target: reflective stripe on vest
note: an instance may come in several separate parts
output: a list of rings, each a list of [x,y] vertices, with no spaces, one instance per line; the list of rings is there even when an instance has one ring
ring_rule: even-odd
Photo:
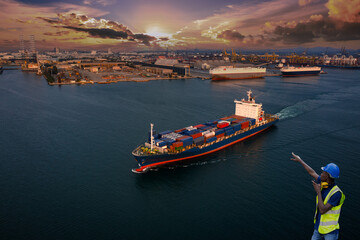
[[[340,228],[338,222],[340,215],[342,205],[345,199],[345,195],[342,192],[338,186],[334,186],[330,191],[326,197],[324,201],[324,205],[326,205],[329,200],[335,193],[340,191],[342,195],[338,206],[333,207],[328,211],[324,214],[321,214],[320,217],[319,227],[318,231],[322,234],[326,234],[332,231]],[[318,206],[318,195],[316,198],[316,210],[314,219],[314,223],[316,222],[316,218]]]

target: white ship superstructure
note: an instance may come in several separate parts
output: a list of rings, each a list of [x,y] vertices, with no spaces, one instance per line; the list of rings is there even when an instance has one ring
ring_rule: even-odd
[[[320,73],[321,69],[321,67],[315,67],[317,66],[312,67],[308,66],[304,67],[302,67],[286,66],[288,67],[284,67],[280,70],[283,76],[304,76],[313,75],[317,75]]]
[[[239,79],[243,79],[260,78],[264,77],[266,74],[266,68],[256,67],[242,67],[242,68],[230,66],[220,66],[209,71],[212,76],[212,80],[222,80]]]

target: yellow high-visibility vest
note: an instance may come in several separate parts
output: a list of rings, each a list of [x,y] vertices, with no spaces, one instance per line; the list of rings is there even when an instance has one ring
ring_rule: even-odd
[[[338,206],[335,206],[325,213],[320,215],[320,219],[318,232],[321,234],[326,234],[340,228],[338,221],[339,221],[340,214],[341,208],[345,199],[345,196],[338,186],[334,186],[330,191],[326,197],[324,201],[325,206],[333,194],[340,191],[342,195]],[[314,223],[316,222],[316,218],[318,209],[318,195],[316,198],[316,209],[314,219]]]

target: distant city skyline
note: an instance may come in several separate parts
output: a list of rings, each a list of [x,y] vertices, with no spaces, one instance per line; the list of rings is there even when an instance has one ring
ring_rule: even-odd
[[[36,48],[40,50],[59,48],[64,49],[85,49],[106,50],[110,48],[114,51],[123,50],[158,50],[168,48],[172,50],[191,49],[222,49],[226,48],[243,49],[262,49],[269,48],[276,49],[299,47],[311,48],[316,47],[326,47],[356,49],[360,49],[360,0],[282,0],[268,1],[264,0],[244,1],[229,1],[201,0],[195,1],[155,0],[151,1],[139,0],[125,0],[121,1],[111,0],[93,0],[53,1],[25,0],[21,1],[9,0],[0,0],[0,5],[2,9],[0,17],[2,24],[0,28],[0,51],[20,49],[20,36],[24,35],[24,40],[29,40],[29,35],[35,35]]]

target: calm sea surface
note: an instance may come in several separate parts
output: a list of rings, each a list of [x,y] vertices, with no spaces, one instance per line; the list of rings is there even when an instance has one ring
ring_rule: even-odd
[[[141,83],[122,83],[107,85],[94,85],[50,87],[42,77],[19,71],[5,71],[0,76],[0,239],[156,239],[310,239],[313,229],[313,216],[315,208],[315,196],[310,177],[300,165],[290,160],[291,152],[298,154],[320,174],[320,167],[330,162],[336,162],[342,171],[338,184],[346,195],[340,219],[340,239],[357,239],[360,234],[359,223],[360,183],[360,71],[353,70],[325,69],[329,74],[319,76],[294,78],[268,77],[264,79],[217,82],[197,79],[156,81]],[[275,127],[252,138],[206,157],[193,164],[139,174],[130,171],[138,165],[131,155],[132,150],[146,140],[150,122],[154,123],[157,131],[172,130],[212,120],[234,112],[234,99],[243,99],[251,88],[257,101],[263,103],[264,110],[269,113],[279,113],[281,120]]]

